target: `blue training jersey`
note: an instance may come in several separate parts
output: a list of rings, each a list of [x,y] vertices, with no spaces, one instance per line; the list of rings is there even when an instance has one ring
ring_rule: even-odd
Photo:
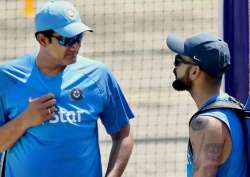
[[[246,145],[244,141],[243,127],[241,123],[240,119],[236,113],[232,110],[226,109],[214,109],[201,114],[202,115],[215,117],[227,125],[229,131],[231,136],[232,146],[231,152],[229,156],[225,162],[218,167],[218,169],[216,177],[247,177],[247,159],[246,155],[247,155]],[[193,159],[192,152],[190,144],[189,144],[188,148],[187,159],[187,177],[192,177],[193,169]],[[206,101],[202,107],[204,107],[218,100],[228,100],[229,98],[230,97],[226,94],[224,93],[220,95],[212,97]]]
[[[28,105],[28,99],[38,97],[49,93],[50,92],[54,94],[56,99],[57,112],[53,118],[47,121],[42,124],[28,129],[23,135],[7,152],[7,156],[5,173],[5,177],[101,177],[102,175],[100,152],[99,148],[97,120],[100,118],[106,130],[110,134],[114,134],[127,125],[130,119],[134,116],[118,84],[110,71],[103,64],[78,56],[76,63],[69,65],[60,73],[51,77],[43,74],[38,68],[35,63],[35,55],[30,54],[22,57],[0,66],[0,126],[13,119],[23,112]]]

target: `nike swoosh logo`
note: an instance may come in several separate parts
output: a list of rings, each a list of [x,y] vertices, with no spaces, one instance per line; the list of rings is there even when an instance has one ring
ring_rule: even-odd
[[[201,61],[195,56],[192,58],[198,61]]]

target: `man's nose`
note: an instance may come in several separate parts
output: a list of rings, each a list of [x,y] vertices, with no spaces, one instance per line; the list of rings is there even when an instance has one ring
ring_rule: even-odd
[[[81,45],[81,43],[77,42],[76,42],[70,47],[68,48],[72,51],[78,51],[80,49]]]

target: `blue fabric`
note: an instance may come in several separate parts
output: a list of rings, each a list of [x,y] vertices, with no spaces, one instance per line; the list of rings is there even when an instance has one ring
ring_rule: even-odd
[[[2,95],[1,99],[5,116],[10,119],[14,119],[27,107],[29,97],[35,98],[42,95],[52,92],[56,98],[58,110],[57,114],[50,120],[38,126],[30,128],[25,133],[8,152],[7,156],[5,177],[102,177],[100,153],[98,141],[98,133],[97,120],[100,117],[108,133],[112,134],[117,132],[128,123],[133,116],[133,114],[118,84],[110,71],[103,64],[78,56],[76,63],[66,67],[64,71],[53,77],[49,77],[40,72],[35,63],[35,57],[32,55],[27,55],[0,67],[0,72],[4,73],[5,77],[0,80],[9,80],[11,84],[6,88],[2,82],[0,89],[5,88]],[[75,89],[81,90],[81,99],[77,99],[71,92]],[[1,124],[5,123],[2,115],[1,117]]]
[[[218,37],[214,36],[211,34],[206,32],[203,32],[198,34],[189,37],[185,39],[180,38],[180,37],[173,34],[169,34],[167,38],[167,44],[169,48],[173,51],[178,54],[187,56],[191,57],[193,62],[194,62],[201,67],[201,69],[205,71],[212,76],[217,77],[222,75],[228,67],[230,64],[230,54],[228,46],[223,40]]]
[[[224,30],[223,28],[224,36],[224,40],[228,43],[231,55],[231,65],[229,69],[226,73],[225,80],[225,91],[231,95],[243,102],[244,104],[248,96],[249,90],[249,19],[248,21],[249,15],[248,0],[242,0],[238,1],[234,0],[224,0],[223,17],[223,22]]]
[[[218,171],[216,177],[247,177],[246,173],[247,167],[246,150],[245,146],[243,130],[241,122],[234,111],[227,109],[215,109],[201,114],[204,115],[211,116],[215,117],[225,123],[230,131],[232,143],[232,149],[230,154],[228,158],[223,164],[219,166]],[[188,177],[192,177],[192,168],[193,164],[191,148],[192,147],[188,146],[187,160],[187,175]],[[226,94],[221,94],[221,95],[213,97],[212,97],[206,101],[202,107],[204,107],[209,104],[218,100],[226,100],[230,97]]]
[[[56,32],[65,37],[73,37],[83,32],[88,31],[93,31],[89,27],[82,23],[79,12],[75,8],[72,3],[65,1],[49,1],[44,4],[42,8],[40,8],[36,14],[35,19],[35,25],[36,31],[54,30]]]

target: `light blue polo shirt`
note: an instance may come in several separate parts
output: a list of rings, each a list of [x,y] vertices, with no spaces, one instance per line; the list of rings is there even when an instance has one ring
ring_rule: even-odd
[[[44,75],[37,67],[35,63],[35,55],[31,54],[19,58],[8,63],[0,66],[0,126],[9,120],[13,119],[23,112],[28,105],[28,101],[29,97],[35,98],[52,92],[55,96],[58,110],[55,116],[51,119],[40,125],[28,129],[24,135],[8,150],[6,165],[5,177],[101,177],[102,175],[100,152],[99,148],[97,120],[100,118],[108,133],[112,135],[128,124],[129,120],[134,116],[116,80],[112,74],[105,65],[79,56],[77,58],[77,62],[67,66],[63,72],[51,77]]]

